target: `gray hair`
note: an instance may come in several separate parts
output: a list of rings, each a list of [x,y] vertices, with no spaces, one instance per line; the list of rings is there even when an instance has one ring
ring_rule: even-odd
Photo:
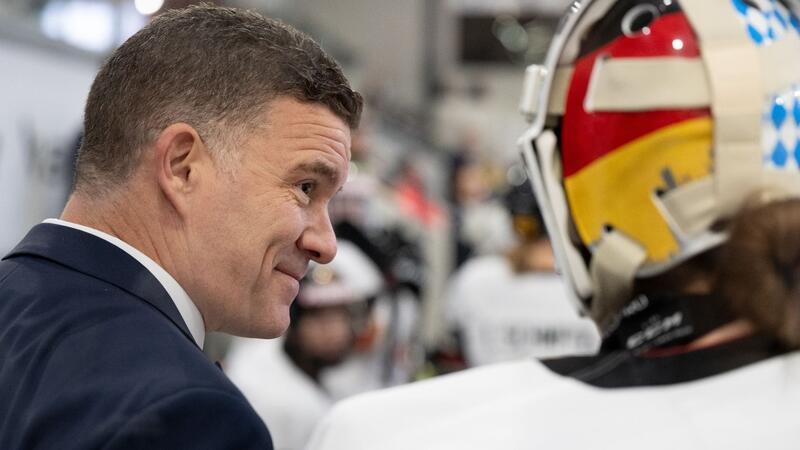
[[[105,192],[125,181],[138,165],[143,151],[163,129],[173,123],[184,122],[193,126],[208,144],[214,158],[223,166],[238,157],[230,142],[255,124],[270,100],[283,96],[324,105],[354,129],[358,126],[363,104],[362,96],[351,89],[339,65],[307,35],[287,25],[252,12],[206,5],[165,12],[119,47],[102,66],[91,87],[84,114],[84,136],[76,167],[76,189]]]

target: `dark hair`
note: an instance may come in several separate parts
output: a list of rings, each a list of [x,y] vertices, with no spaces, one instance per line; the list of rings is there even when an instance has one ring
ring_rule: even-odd
[[[800,348],[800,199],[777,201],[759,206],[748,205],[739,211],[726,225],[730,233],[727,241],[717,248],[701,254],[657,277],[646,279],[637,279],[634,288],[634,294],[681,291],[694,284],[723,299],[728,309],[719,313],[750,320],[763,333],[777,338],[785,345],[792,348]]]
[[[353,129],[358,126],[363,103],[361,95],[351,89],[338,64],[307,35],[287,25],[252,12],[206,5],[165,12],[129,39],[107,59],[94,81],[87,101],[84,119],[85,136],[77,162],[76,189],[105,189],[124,180],[133,172],[145,147],[166,127],[173,123],[184,122],[194,126],[204,139],[209,141],[215,157],[223,159],[230,156],[221,143],[252,127],[256,118],[264,112],[269,101],[280,96],[289,96],[300,101],[324,104]]]
[[[800,198],[774,202],[767,205],[743,210],[734,220],[728,242],[721,248],[719,274],[717,281],[717,291],[730,303],[733,310],[741,316],[750,319],[761,331],[779,338],[785,344],[794,348],[800,347]]]
[[[719,313],[750,320],[763,333],[776,338],[790,348],[800,348],[800,199],[778,201],[759,206],[746,206],[737,213],[726,226],[730,233],[728,240],[719,247],[697,256],[666,273],[650,279],[637,279],[633,289],[635,293],[670,292],[683,289],[693,284],[725,300],[728,309]]]

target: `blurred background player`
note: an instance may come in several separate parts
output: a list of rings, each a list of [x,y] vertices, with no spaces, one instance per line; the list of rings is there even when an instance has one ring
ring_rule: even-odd
[[[574,2],[562,21],[543,66],[529,66],[521,108],[532,124],[520,141],[535,192],[573,301],[593,318],[604,334],[603,346],[597,356],[490,365],[429,381],[355,398],[336,407],[313,436],[310,449],[619,448],[793,449],[800,438],[800,203],[800,64],[800,24],[796,2],[723,0],[598,0]]]
[[[341,365],[326,374],[325,382],[336,399],[357,393],[408,382],[419,363],[412,355],[421,354],[421,340],[418,332],[422,291],[430,274],[428,261],[422,250],[426,231],[421,225],[426,214],[417,215],[405,208],[400,189],[386,178],[377,167],[385,165],[373,124],[368,116],[353,137],[351,168],[348,181],[329,207],[330,216],[338,239],[353,242],[378,267],[385,286],[371,304],[370,328],[360,341],[356,352]],[[421,212],[427,208],[422,207],[414,211]]]
[[[513,245],[514,241],[510,215],[500,199],[493,195],[494,187],[492,181],[492,165],[482,161],[470,153],[469,146],[458,152],[453,156],[450,178],[450,198],[452,206],[451,216],[455,255],[453,263],[454,269],[458,269],[471,258],[502,253],[506,251]]]
[[[301,284],[299,293],[291,308],[291,325],[282,338],[274,340],[235,339],[227,361],[226,372],[231,380],[241,389],[256,411],[270,427],[275,447],[281,449],[302,449],[313,428],[335,400],[325,381],[326,371],[339,365],[356,351],[357,339],[368,330],[369,304],[382,288],[382,279],[374,264],[351,242],[340,240],[337,255],[332,263],[313,266]],[[351,383],[369,385],[362,372],[350,372]]]
[[[510,214],[517,242],[504,253],[483,255],[469,260],[454,275],[448,294],[448,312],[450,327],[454,330],[468,366],[475,366],[527,357],[539,358],[596,353],[600,339],[595,324],[590,320],[579,316],[567,296],[562,279],[556,274],[553,251],[532,191],[521,166],[514,166],[507,172],[515,178],[509,181],[510,187],[504,198],[506,207]]]

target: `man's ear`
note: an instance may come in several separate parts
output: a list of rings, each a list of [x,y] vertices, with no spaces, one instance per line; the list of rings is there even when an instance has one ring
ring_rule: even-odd
[[[155,156],[154,165],[156,172],[158,185],[166,198],[180,215],[185,215],[187,204],[186,196],[194,191],[201,180],[201,175],[209,165],[213,167],[207,148],[197,132],[193,127],[185,123],[175,123],[161,131],[154,144]]]

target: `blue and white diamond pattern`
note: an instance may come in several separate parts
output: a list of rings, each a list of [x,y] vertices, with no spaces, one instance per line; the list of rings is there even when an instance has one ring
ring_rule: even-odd
[[[773,169],[782,170],[800,171],[800,85],[796,85],[792,88],[774,96],[769,102],[762,119],[762,144],[765,165]]]
[[[747,30],[748,36],[758,46],[766,45],[779,39],[787,33],[795,33],[800,36],[800,20],[782,4],[776,0],[751,0],[758,8],[748,5],[744,0],[731,0],[734,7]]]

